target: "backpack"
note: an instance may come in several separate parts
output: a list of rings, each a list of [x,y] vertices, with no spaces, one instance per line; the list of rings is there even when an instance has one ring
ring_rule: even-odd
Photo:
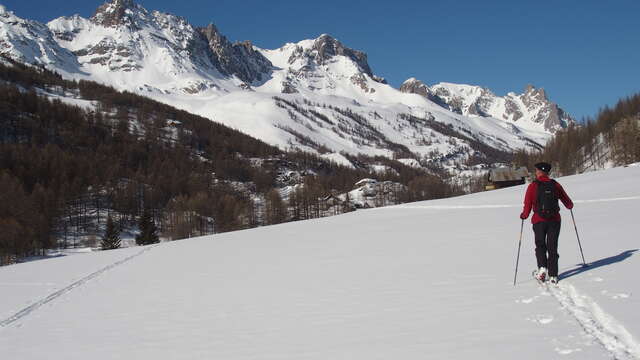
[[[542,218],[546,220],[552,219],[558,214],[560,209],[558,202],[558,192],[556,186],[556,182],[553,180],[546,182],[536,180],[537,184],[537,204],[536,213]]]

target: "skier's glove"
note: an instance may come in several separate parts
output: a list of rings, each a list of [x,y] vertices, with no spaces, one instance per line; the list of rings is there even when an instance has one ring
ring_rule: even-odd
[[[520,219],[524,220],[527,219],[528,216],[527,216],[523,213],[520,214]]]

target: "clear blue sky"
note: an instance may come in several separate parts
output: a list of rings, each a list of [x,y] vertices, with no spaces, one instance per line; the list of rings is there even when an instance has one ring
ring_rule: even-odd
[[[429,84],[445,81],[486,86],[499,95],[512,91],[521,92],[527,83],[545,88],[550,98],[579,120],[584,116],[594,116],[603,105],[614,105],[618,99],[640,91],[640,0],[593,1],[589,0],[495,1],[462,0],[448,1],[363,0],[281,1],[248,0],[188,1],[140,0],[136,1],[149,10],[159,10],[186,17],[193,25],[202,26],[212,22],[231,40],[250,40],[259,47],[276,48],[287,42],[295,42],[328,32],[350,47],[367,52],[372,70],[397,87],[407,78],[415,77]],[[62,15],[78,14],[89,17],[103,1],[79,0],[54,1],[44,0],[0,0],[2,4],[19,16],[45,22]]]

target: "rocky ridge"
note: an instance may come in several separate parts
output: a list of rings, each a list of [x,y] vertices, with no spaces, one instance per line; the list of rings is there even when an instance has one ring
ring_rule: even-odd
[[[536,124],[540,124],[547,131],[552,132],[565,127],[576,121],[555,104],[549,100],[544,89],[528,85],[522,94],[510,93],[502,97],[496,95],[488,89],[478,86],[444,83],[437,84],[430,87],[421,81],[411,77],[402,84],[399,91],[420,95],[452,111],[462,115],[471,116],[493,117],[514,122],[528,120]]]

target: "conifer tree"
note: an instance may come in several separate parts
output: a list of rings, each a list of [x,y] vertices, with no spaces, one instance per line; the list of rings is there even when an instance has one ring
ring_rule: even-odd
[[[119,235],[119,231],[113,221],[110,215],[107,221],[105,233],[103,239],[102,237],[101,246],[103,250],[107,250],[116,249],[121,247],[121,240]]]
[[[284,222],[286,219],[286,213],[287,209],[279,193],[276,189],[272,189],[266,194],[265,199],[265,212],[266,224],[278,224]]]
[[[139,220],[139,224],[140,233],[136,237],[136,245],[147,245],[157,243],[159,242],[159,238],[157,232],[157,228],[149,211],[145,210]]]

